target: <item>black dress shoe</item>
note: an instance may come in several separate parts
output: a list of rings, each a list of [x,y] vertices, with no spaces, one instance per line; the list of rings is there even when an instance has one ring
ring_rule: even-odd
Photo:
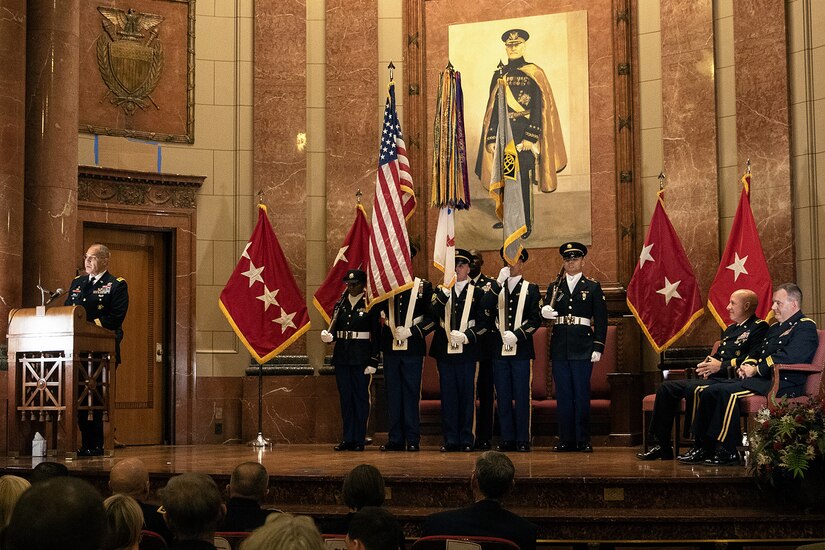
[[[727,449],[721,448],[716,451],[713,457],[704,461],[704,464],[708,465],[717,466],[738,465],[739,463],[738,453],[729,451]]]
[[[349,450],[354,451],[364,451],[365,446],[364,444],[356,443],[351,444],[351,445]]]
[[[690,464],[701,463],[708,459],[712,458],[715,454],[711,451],[703,448],[698,448],[693,452],[689,452],[676,458],[681,463],[686,464]]]
[[[530,444],[526,442],[518,442],[517,445],[517,452],[529,452],[530,450]]]
[[[99,447],[89,449],[89,455],[87,456],[103,456],[104,453],[103,448]]]
[[[440,452],[455,452],[459,451],[459,446],[456,444],[445,444],[440,447]]]
[[[91,456],[91,452],[90,448],[82,447],[76,451],[78,452],[76,453],[78,457],[86,457]]]
[[[694,446],[684,453],[677,455],[677,460],[683,461],[687,459],[691,459],[696,454],[703,451],[703,448],[700,446]]]
[[[473,450],[473,446],[468,444],[469,445],[462,445],[460,449],[461,452],[472,452]]]
[[[405,449],[409,452],[417,452],[421,449],[420,448],[419,444],[415,443],[408,443]]]
[[[669,446],[655,445],[646,452],[636,454],[637,458],[644,461],[661,460],[673,460],[673,449]]]
[[[564,442],[560,442],[553,446],[552,452],[571,452],[576,450],[576,446],[572,443]]]
[[[497,444],[496,450],[500,452],[509,452],[516,451],[516,443],[513,441],[502,441],[498,446]]]
[[[344,451],[351,450],[351,449],[354,444],[353,442],[342,441],[342,442],[335,446],[334,449],[336,451]]]
[[[491,449],[491,445],[489,441],[480,441],[475,443],[474,449],[477,450],[486,451]]]
[[[590,442],[583,442],[577,444],[577,452],[591,453],[594,451]]]
[[[388,442],[380,447],[379,450],[383,452],[403,451],[405,450],[405,446],[403,443],[393,442]]]

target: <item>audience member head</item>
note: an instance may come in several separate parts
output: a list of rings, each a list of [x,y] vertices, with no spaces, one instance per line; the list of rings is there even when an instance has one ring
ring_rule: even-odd
[[[350,521],[349,528],[346,539],[348,550],[390,550],[397,549],[402,535],[400,526],[396,518],[383,507],[365,506],[353,515]]]
[[[267,470],[259,463],[250,461],[239,464],[234,470],[231,476],[227,491],[230,498],[236,497],[254,500],[259,503],[263,501],[268,492],[268,486],[269,478]]]
[[[141,459],[132,457],[117,462],[110,471],[109,486],[112,492],[127,495],[139,501],[145,499],[149,492],[149,476],[147,468]]]
[[[29,480],[32,485],[58,477],[69,477],[69,471],[67,467],[61,463],[45,461],[38,464],[33,468],[32,473]]]
[[[130,496],[123,494],[115,494],[104,500],[104,507],[106,512],[108,527],[106,539],[105,550],[138,550],[141,532],[144,522],[143,512],[137,501]]]
[[[15,505],[24,492],[31,487],[30,482],[23,478],[12,475],[5,475],[0,478],[0,529],[8,524]]]
[[[282,514],[271,514],[264,525],[255,530],[240,546],[240,550],[321,550],[325,549],[325,544],[313,520],[306,516],[294,516],[290,514],[284,513]]]
[[[91,485],[79,479],[70,477],[60,477],[35,484],[22,495],[14,509],[4,536],[4,550],[50,550],[56,548],[71,548],[75,550],[98,550],[103,547],[107,526],[106,514],[103,505],[103,499]]]
[[[385,489],[383,477],[377,467],[367,464],[361,464],[352,469],[345,477],[343,481],[342,496],[345,504],[352,510],[358,510],[365,506],[381,506],[385,499]]]
[[[217,526],[223,518],[225,509],[219,489],[211,477],[201,473],[186,473],[171,478],[167,484],[159,493],[165,512],[165,520],[172,532],[178,540],[212,540]]]
[[[501,500],[509,493],[514,484],[515,469],[513,463],[506,454],[495,451],[486,451],[477,458],[471,480],[473,491],[477,501],[481,498],[496,500]]]

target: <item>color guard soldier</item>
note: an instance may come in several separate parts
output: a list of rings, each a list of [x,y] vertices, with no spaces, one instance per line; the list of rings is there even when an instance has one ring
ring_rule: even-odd
[[[415,452],[420,449],[420,402],[423,360],[426,349],[425,336],[436,327],[431,315],[432,284],[425,279],[415,277],[412,287],[380,303],[374,308],[381,319],[381,334],[380,341],[387,395],[389,423],[388,430],[388,441],[380,447],[381,451],[406,451]],[[417,248],[411,244],[411,257],[416,256]]]
[[[495,399],[492,360],[494,343],[489,330],[483,335],[478,335],[478,340],[476,344],[478,352],[478,366],[476,384],[476,392],[478,403],[476,419],[476,438],[475,449],[480,450],[490,450],[494,424],[495,408]],[[497,293],[500,288],[495,280],[482,273],[484,261],[480,252],[471,249],[472,260],[469,275],[471,283],[485,292],[494,289]]]
[[[707,387],[702,393],[691,430],[703,448],[697,455],[683,462],[699,462],[705,457],[704,463],[711,466],[738,464],[737,446],[741,440],[739,404],[739,399],[752,395],[767,395],[772,385],[773,368],[774,364],[805,364],[811,362],[817,349],[819,341],[816,324],[812,319],[805,317],[801,310],[802,292],[796,284],[786,283],[777,287],[773,295],[772,311],[777,322],[770,326],[762,343],[736,370],[741,381],[725,384],[717,384]],[[799,372],[782,372],[777,397],[803,395],[806,375]],[[709,456],[715,446],[715,454]]]
[[[456,282],[452,289],[440,288],[432,296],[433,316],[438,322],[428,354],[437,360],[440,386],[442,426],[444,441],[441,452],[472,451],[474,446],[475,390],[477,347],[480,338],[487,333],[480,304],[485,290],[470,283],[469,274],[472,256],[467,250],[455,249],[455,260]]]
[[[754,291],[747,289],[738,289],[731,294],[727,310],[732,323],[723,332],[720,344],[716,352],[697,365],[696,373],[700,378],[694,378],[666,381],[657,389],[649,432],[655,443],[647,452],[636,454],[640,460],[672,460],[673,450],[671,442],[671,430],[682,399],[686,399],[685,410],[685,426],[690,426],[695,408],[698,404],[702,392],[709,384],[734,382],[738,380],[736,369],[762,342],[768,329],[768,324],[754,314],[758,305],[758,297]],[[690,459],[701,450],[701,446],[695,446],[680,457],[680,461]]]
[[[554,321],[551,340],[551,355],[553,376],[558,404],[559,440],[553,450],[557,452],[575,451],[592,452],[590,437],[590,381],[593,363],[598,362],[604,349],[607,332],[607,309],[604,295],[599,282],[582,275],[583,259],[587,252],[586,246],[577,242],[567,242],[558,249],[563,259],[563,272],[555,283],[548,287],[541,313],[543,317]]]
[[[523,265],[529,258],[528,250],[523,249],[516,263],[501,269],[497,281],[500,285],[500,290],[486,293],[483,304],[488,325],[491,329],[491,337],[495,343],[493,359],[494,382],[497,399],[501,432],[501,441],[496,450],[526,452],[530,451],[531,395],[531,363],[534,358],[533,335],[541,323],[540,306],[540,293],[537,285],[526,281],[522,278]],[[499,252],[503,259],[503,248]]]
[[[367,278],[364,270],[348,270],[343,280],[347,286],[346,292],[335,306],[329,332],[325,330],[321,331],[321,340],[326,343],[336,342],[332,358],[340,400],[340,404],[343,423],[343,440],[333,448],[337,451],[363,451],[370,405],[369,387],[377,366],[379,353],[377,342],[377,315],[367,311],[364,290]]]

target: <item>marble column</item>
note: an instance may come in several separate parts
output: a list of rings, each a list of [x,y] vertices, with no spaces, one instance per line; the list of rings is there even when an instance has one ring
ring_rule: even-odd
[[[25,0],[1,0],[0,6],[5,14],[0,20],[0,74],[0,152],[0,218],[6,222],[0,228],[0,319],[7,319],[10,308],[21,306],[21,285],[23,234],[22,229],[23,203],[25,117],[25,58],[26,30]],[[6,323],[0,323],[0,340],[2,350],[6,349]],[[3,351],[0,355],[0,361],[5,362],[7,354]]]
[[[41,298],[36,286],[38,280],[47,288],[67,288],[80,264],[77,241],[77,190],[79,51],[79,0],[29,0],[27,14],[26,71],[26,109],[24,243],[26,260],[23,267],[23,305],[30,306],[38,304]]]

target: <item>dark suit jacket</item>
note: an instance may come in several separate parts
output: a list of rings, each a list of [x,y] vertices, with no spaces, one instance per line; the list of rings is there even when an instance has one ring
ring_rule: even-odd
[[[564,360],[590,360],[593,351],[603,352],[606,338],[608,317],[605,297],[599,282],[582,275],[571,294],[564,275],[559,285],[549,285],[544,302],[549,305],[555,291],[556,297],[554,306],[560,317],[568,315],[591,319],[591,326],[577,325],[554,324],[552,329],[551,354],[553,359]]]
[[[126,281],[120,277],[116,277],[107,271],[95,284],[91,286],[89,275],[78,276],[72,282],[65,302],[67,306],[72,305],[83,306],[86,312],[87,321],[92,322],[115,332],[116,360],[120,364],[120,343],[123,337],[122,325],[129,306],[128,287]]]
[[[250,532],[263,525],[268,515],[273,512],[272,510],[262,509],[256,500],[236,497],[228,499],[226,515],[223,522],[219,527],[218,531],[229,532]]]
[[[786,364],[811,363],[819,342],[816,324],[813,320],[806,317],[799,311],[784,322],[771,325],[762,344],[743,363],[756,365],[758,371],[756,375],[741,382],[742,387],[766,396],[770,390],[774,364]],[[802,373],[786,373],[782,374],[779,387],[779,395],[798,395],[804,385],[806,376]]]
[[[503,538],[515,542],[523,550],[534,550],[536,546],[537,526],[530,522],[503,508],[499,502],[492,500],[482,500],[467,507],[459,509],[432,514],[426,518],[422,528],[422,536],[446,535],[465,536],[483,536]]]

